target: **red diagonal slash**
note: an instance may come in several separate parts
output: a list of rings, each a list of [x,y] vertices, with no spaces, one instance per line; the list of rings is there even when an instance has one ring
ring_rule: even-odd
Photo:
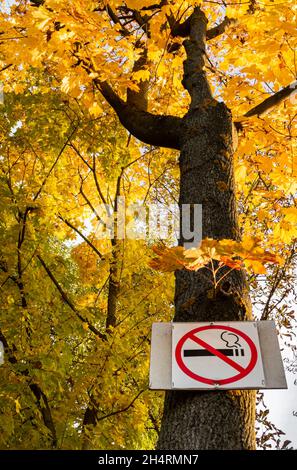
[[[245,372],[245,368],[244,368],[228,357],[224,355],[219,351],[201,339],[193,335],[190,335],[189,338],[190,339],[194,341],[205,349],[206,349],[210,352],[218,357],[229,365],[234,368],[238,371],[242,373]]]

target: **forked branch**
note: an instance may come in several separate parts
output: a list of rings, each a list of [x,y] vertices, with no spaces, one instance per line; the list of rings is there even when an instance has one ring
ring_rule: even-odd
[[[102,94],[106,100],[113,108],[117,114],[121,123],[130,133],[143,142],[149,145],[165,147],[180,150],[179,135],[179,127],[180,129],[181,118],[165,115],[155,115],[149,112],[139,109],[135,106],[124,101],[119,97],[107,82],[101,82],[95,79],[95,84],[97,88]]]
[[[190,35],[191,23],[191,16],[186,19],[182,24],[176,21],[173,15],[167,17],[171,29],[171,33],[172,37],[187,37]],[[206,40],[210,40],[215,38],[223,34],[226,30],[228,26],[235,22],[235,20],[227,17],[226,16],[221,23],[206,31]]]

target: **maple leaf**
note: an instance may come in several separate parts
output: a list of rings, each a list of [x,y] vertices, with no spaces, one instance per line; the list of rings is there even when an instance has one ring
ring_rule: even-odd
[[[243,265],[243,264],[242,260],[238,259],[231,258],[227,256],[221,256],[220,261],[221,259],[222,264],[236,270],[238,270],[242,269]]]
[[[133,73],[133,80],[137,81],[136,82],[148,80],[150,77],[150,71],[148,70],[140,70],[138,71]]]
[[[153,248],[158,257],[153,260],[150,265],[155,269],[162,271],[172,271],[185,268],[196,271],[206,266],[211,260],[215,260],[228,267],[238,270],[244,267],[253,271],[257,274],[262,274],[266,273],[265,264],[269,263],[280,264],[282,261],[281,257],[264,249],[260,245],[260,240],[256,237],[249,236],[244,238],[242,242],[238,242],[226,239],[218,240],[207,238],[203,240],[198,248],[193,248],[186,250],[181,247],[165,248],[167,247],[157,248]]]
[[[150,267],[156,270],[167,272],[172,272],[176,270],[181,269],[185,266],[184,253],[184,248],[179,246],[177,247],[168,248],[164,246],[154,246],[153,251],[159,256],[152,259],[149,263]]]
[[[37,19],[37,28],[43,31],[46,31],[49,24],[52,20],[52,18],[49,10],[41,6],[37,9],[32,12],[32,16]]]

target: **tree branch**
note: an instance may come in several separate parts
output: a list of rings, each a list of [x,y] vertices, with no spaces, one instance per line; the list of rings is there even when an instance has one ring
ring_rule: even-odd
[[[113,108],[117,114],[120,121],[127,130],[138,139],[149,145],[158,146],[180,150],[179,135],[179,130],[182,119],[177,117],[164,115],[155,115],[139,108],[128,100],[125,102],[118,96],[107,82],[103,82],[94,78],[94,84],[106,100]],[[168,2],[164,0],[158,3],[142,10],[154,10],[160,8]],[[108,12],[111,15],[112,21],[121,22],[110,8]],[[94,72],[88,63],[84,63],[83,66],[89,72]],[[44,2],[37,0],[32,2],[35,6],[39,6]],[[79,58],[80,63],[83,61]]]
[[[206,39],[209,40],[213,39],[224,33],[229,26],[236,23],[236,20],[231,18],[225,17],[223,21],[218,25],[206,31]]]
[[[74,230],[90,247],[101,259],[104,259],[104,255],[100,252],[90,240],[78,229],[70,222],[66,219],[59,215],[58,218],[63,221],[66,225]]]
[[[115,411],[111,412],[100,417],[96,419],[97,424],[98,422],[110,417],[127,411],[132,407],[135,402],[139,397],[142,393],[146,391],[146,389],[139,391],[138,393],[129,404],[125,407]]]
[[[171,37],[186,37],[190,36],[191,18],[192,15],[186,19],[182,24],[176,21],[173,15],[167,17],[171,30]],[[210,40],[215,38],[224,33],[229,25],[236,22],[234,21],[236,20],[225,17],[223,21],[218,25],[206,31],[206,40]]]
[[[95,216],[99,223],[106,227],[106,225],[91,202],[87,196],[84,192],[83,187],[83,181],[80,173],[79,175],[81,179],[80,192],[80,193]]]
[[[272,108],[278,105],[287,98],[295,91],[297,90],[297,81],[285,87],[266,99],[256,106],[247,112],[243,117],[261,116]]]
[[[93,166],[89,164],[87,160],[86,160],[78,149],[73,143],[74,142],[70,142],[69,145],[76,153],[79,157],[90,170],[92,172],[94,180],[98,194],[102,201],[105,206],[107,205],[106,199],[105,198],[100,187],[97,176],[96,169],[96,158],[94,154],[93,157]]]
[[[30,2],[33,6],[37,7],[41,6],[44,2],[44,0],[30,0]]]
[[[57,447],[57,440],[56,431],[51,411],[47,397],[38,384],[32,382],[29,386],[30,390],[32,391],[36,398],[38,406],[42,415],[45,426],[50,430],[52,436],[53,448]]]
[[[167,19],[170,27],[171,29],[171,36],[174,37],[188,37],[190,33],[190,29],[191,17],[190,15],[184,22],[180,23],[176,20],[173,14],[169,15],[167,15]]]
[[[107,212],[109,217],[111,214],[109,208],[109,207],[101,189],[98,179],[97,175],[96,164],[96,158],[94,154],[93,155],[93,165],[92,167],[93,177],[98,194],[102,201],[105,206]]]
[[[110,327],[115,327],[117,322],[117,304],[120,286],[120,272],[119,268],[120,256],[120,248],[122,245],[121,241],[118,238],[118,228],[116,223],[114,236],[111,240],[112,250],[112,256],[110,261],[109,276],[108,293],[107,308],[106,327],[106,331],[110,331]],[[118,198],[121,192],[121,183],[124,170],[123,168],[117,180],[116,191],[114,199],[114,214],[116,218],[116,221],[118,221]]]
[[[88,325],[88,329],[101,339],[106,339],[104,334],[103,334],[96,328],[90,323],[88,319],[84,318],[76,308],[71,300],[61,286],[57,280],[54,275],[46,264],[43,259],[40,255],[37,255],[37,257],[43,267],[51,280],[59,292],[63,300],[75,314],[80,320]]]
[[[279,266],[276,271],[270,292],[267,299],[265,304],[263,310],[261,317],[261,320],[267,320],[273,308],[270,307],[270,303],[273,297],[275,292],[285,277],[286,272],[288,267],[294,258],[295,256],[295,247],[293,244],[293,247],[285,262],[281,267]]]
[[[88,162],[83,156],[76,146],[72,143],[74,142],[70,142],[68,145],[71,147],[83,162],[92,172],[93,170],[92,166],[88,163]]]
[[[11,67],[13,64],[9,64],[5,66],[0,70],[0,73]]]
[[[55,160],[50,168],[41,185],[37,192],[33,198],[34,203],[40,195],[48,179],[55,167],[58,162],[64,151],[77,129],[77,125],[71,132],[69,136],[67,138],[65,142],[59,152]]]
[[[122,24],[120,20],[116,14],[108,4],[106,8],[106,9],[109,16],[113,22],[115,24],[119,24],[121,27],[120,33],[124,36],[126,36],[130,35],[130,33]]]
[[[164,115],[155,115],[148,112],[140,110],[126,102],[123,101],[114,91],[107,82],[101,82],[95,79],[95,85],[109,104],[113,107],[118,116],[120,121],[127,130],[138,139],[149,145],[165,147],[180,150],[179,135],[179,130],[182,119],[177,117]]]
[[[42,416],[44,424],[48,428],[51,433],[52,442],[52,446],[55,448],[57,445],[57,439],[56,430],[53,419],[47,396],[42,390],[38,384],[34,383],[28,383],[29,387],[35,397],[37,401],[37,405]],[[13,365],[19,364],[14,352],[16,348],[12,349],[9,345],[7,339],[0,329],[0,340],[3,344],[5,351],[8,356],[8,361]],[[15,372],[25,377],[29,377],[29,370],[25,369],[17,372]]]
[[[152,5],[142,7],[141,10],[141,11],[145,11],[152,10],[160,9],[164,6],[168,4],[168,0],[161,0],[160,2]]]
[[[11,349],[6,339],[0,328],[0,340],[2,343],[4,347],[5,353],[6,353],[8,357],[8,361],[12,364],[16,364],[17,363],[17,359],[14,353],[16,350],[15,346],[12,350],[12,347]]]

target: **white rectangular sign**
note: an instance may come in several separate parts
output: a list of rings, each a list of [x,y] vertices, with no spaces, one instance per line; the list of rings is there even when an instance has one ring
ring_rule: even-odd
[[[171,323],[154,323],[152,328],[150,374],[150,388],[155,390],[186,389],[200,390],[229,389],[287,389],[287,384],[274,321],[254,321],[240,322]]]
[[[265,380],[256,322],[217,322],[215,323],[173,323],[172,328],[172,389],[210,389],[257,388],[265,386]]]

